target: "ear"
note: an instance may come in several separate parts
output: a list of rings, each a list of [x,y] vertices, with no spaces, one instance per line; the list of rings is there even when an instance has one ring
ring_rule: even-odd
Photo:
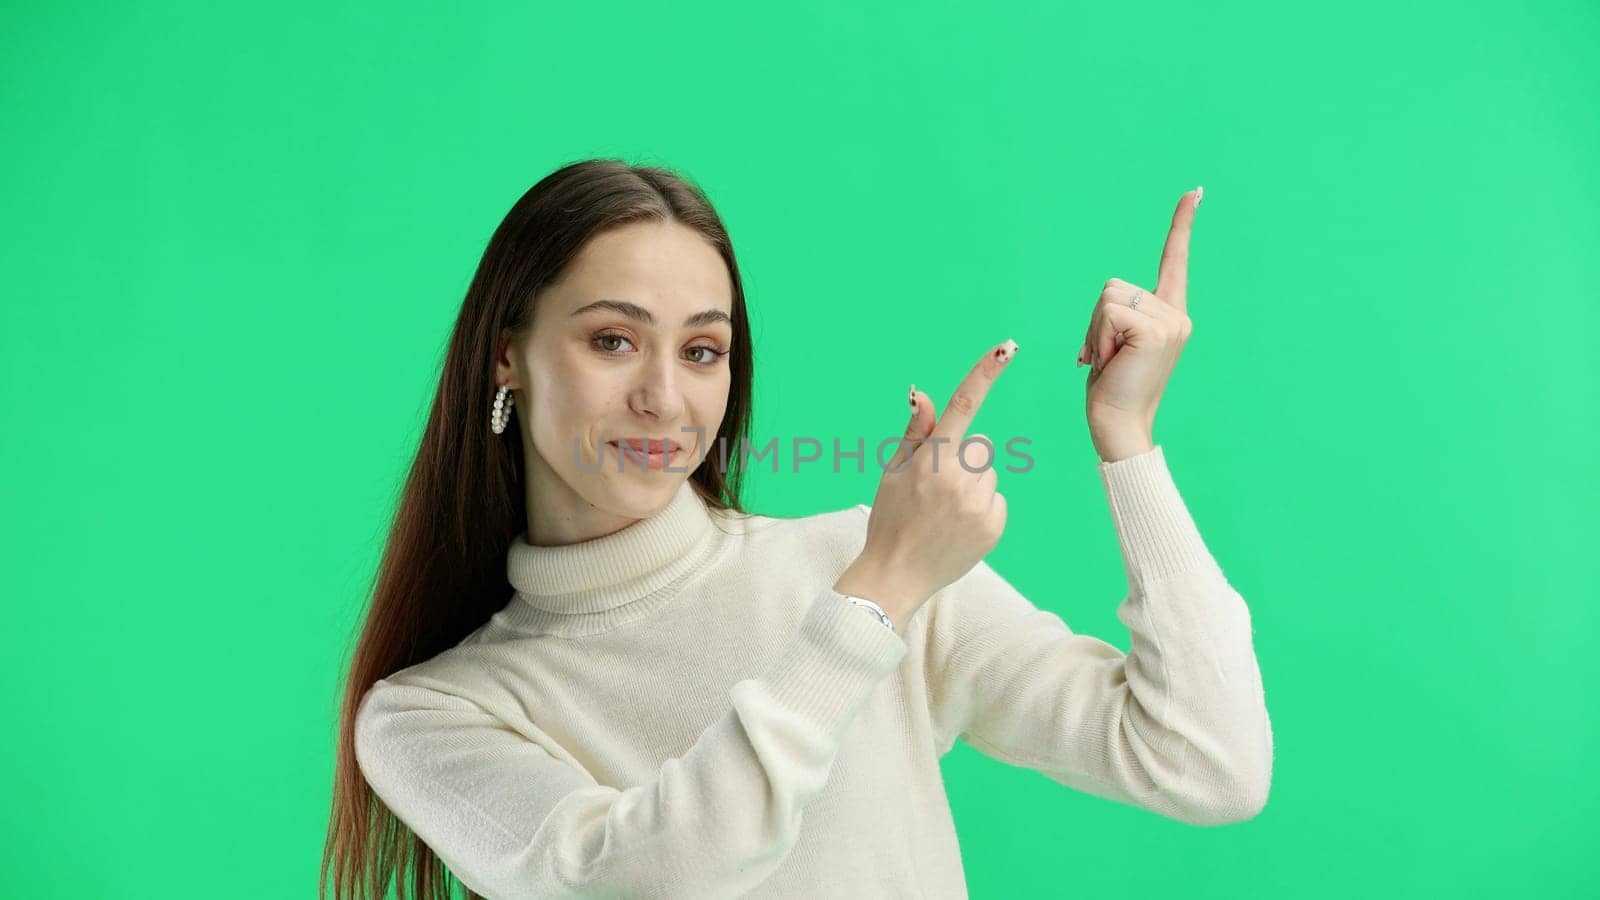
[[[496,350],[495,380],[496,384],[505,384],[515,390],[520,388],[518,381],[518,375],[513,360],[515,346],[511,333],[506,329],[502,329],[498,338]]]

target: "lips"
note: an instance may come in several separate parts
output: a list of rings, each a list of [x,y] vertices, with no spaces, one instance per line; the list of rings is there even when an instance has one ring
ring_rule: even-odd
[[[607,442],[620,448],[625,445],[640,454],[655,454],[660,455],[676,452],[681,448],[677,442],[669,438],[629,438]]]

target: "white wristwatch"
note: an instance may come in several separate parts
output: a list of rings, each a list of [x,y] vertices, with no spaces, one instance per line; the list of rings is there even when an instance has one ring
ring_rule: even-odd
[[[884,626],[894,632],[894,625],[885,612],[875,603],[867,599],[851,595],[841,595],[851,604],[864,607],[875,614]]]

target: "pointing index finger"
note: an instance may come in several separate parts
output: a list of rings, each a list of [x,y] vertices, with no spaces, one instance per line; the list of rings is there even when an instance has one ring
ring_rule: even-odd
[[[1192,225],[1203,191],[1203,186],[1184,194],[1179,200],[1166,241],[1161,258],[1156,291],[1159,296],[1182,311],[1186,311],[1187,268]]]
[[[929,437],[944,437],[954,446],[963,439],[995,380],[1005,368],[1018,347],[1014,340],[1008,340],[984,355],[957,387]]]

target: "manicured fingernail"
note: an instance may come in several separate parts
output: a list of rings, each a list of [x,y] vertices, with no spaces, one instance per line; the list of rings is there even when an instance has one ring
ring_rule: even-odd
[[[1008,363],[1019,348],[1014,340],[1008,339],[1006,342],[994,351],[994,356],[999,363],[1003,365]]]
[[[1078,367],[1082,367],[1087,362],[1090,350],[1086,342],[1080,348],[1077,358],[1077,363]]]
[[[1198,186],[1196,190],[1196,194],[1195,207],[1198,208],[1203,199],[1203,186]]]
[[[910,387],[909,402],[910,407],[914,410],[917,408],[917,401],[915,393],[916,390],[913,382]]]

